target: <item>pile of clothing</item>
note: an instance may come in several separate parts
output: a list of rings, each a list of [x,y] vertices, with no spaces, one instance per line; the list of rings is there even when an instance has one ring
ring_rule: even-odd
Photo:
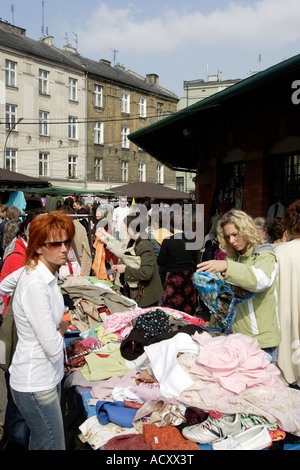
[[[235,422],[237,434],[256,424],[283,439],[286,433],[300,437],[300,391],[287,387],[282,381],[279,370],[270,361],[255,339],[241,334],[218,334],[206,331],[201,327],[201,319],[169,308],[158,307],[144,309],[138,308],[112,313],[88,330],[81,332],[76,341],[77,348],[86,347],[83,361],[71,370],[66,368],[65,388],[74,387],[82,399],[86,418],[79,427],[79,437],[82,443],[88,444],[93,449],[106,449],[199,450],[202,444],[213,445],[212,435],[217,427],[222,434],[231,429],[229,422]],[[209,437],[200,442],[203,428],[211,430]]]

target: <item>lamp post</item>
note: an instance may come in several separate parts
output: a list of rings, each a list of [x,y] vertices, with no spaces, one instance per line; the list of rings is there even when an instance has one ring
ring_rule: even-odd
[[[6,137],[4,146],[3,161],[3,169],[5,169],[6,165],[6,148],[8,139],[11,133],[15,128],[23,119],[23,117],[21,117],[10,127],[9,132],[8,132]]]

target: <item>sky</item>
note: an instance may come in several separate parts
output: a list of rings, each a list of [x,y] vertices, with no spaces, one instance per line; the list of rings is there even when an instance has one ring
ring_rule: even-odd
[[[54,36],[55,47],[62,48],[66,43],[76,48],[80,54],[93,60],[108,59],[113,64],[120,64],[144,77],[150,73],[158,74],[161,86],[175,93],[179,98],[183,96],[183,81],[202,79],[206,80],[208,75],[219,75],[222,80],[246,78],[254,72],[260,71],[300,53],[300,0],[131,0],[1,0],[0,13],[2,20],[24,28],[28,37],[38,40],[44,35]]]

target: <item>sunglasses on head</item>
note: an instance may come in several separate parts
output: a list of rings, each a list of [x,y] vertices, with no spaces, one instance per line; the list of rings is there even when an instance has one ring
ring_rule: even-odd
[[[70,247],[72,243],[72,239],[69,239],[62,241],[48,242],[44,243],[44,245],[43,246],[50,249],[55,249],[60,248],[63,244],[68,248]]]

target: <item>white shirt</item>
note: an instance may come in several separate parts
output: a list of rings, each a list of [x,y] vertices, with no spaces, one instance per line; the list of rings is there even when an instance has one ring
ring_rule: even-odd
[[[121,223],[124,219],[129,213],[130,212],[130,208],[128,206],[122,207],[120,206],[115,209],[114,210],[112,220],[116,222],[115,229],[118,232],[120,232],[121,227]]]
[[[57,283],[57,275],[53,275],[40,260],[35,268],[27,270],[23,267],[13,273],[13,279],[19,278],[13,301],[13,308],[18,337],[17,345],[10,370],[10,384],[13,389],[22,392],[34,392],[52,389],[62,380],[64,372],[64,355],[63,351],[64,339],[57,330],[64,314],[64,304],[63,297]],[[4,280],[1,284],[1,291],[3,287]]]

